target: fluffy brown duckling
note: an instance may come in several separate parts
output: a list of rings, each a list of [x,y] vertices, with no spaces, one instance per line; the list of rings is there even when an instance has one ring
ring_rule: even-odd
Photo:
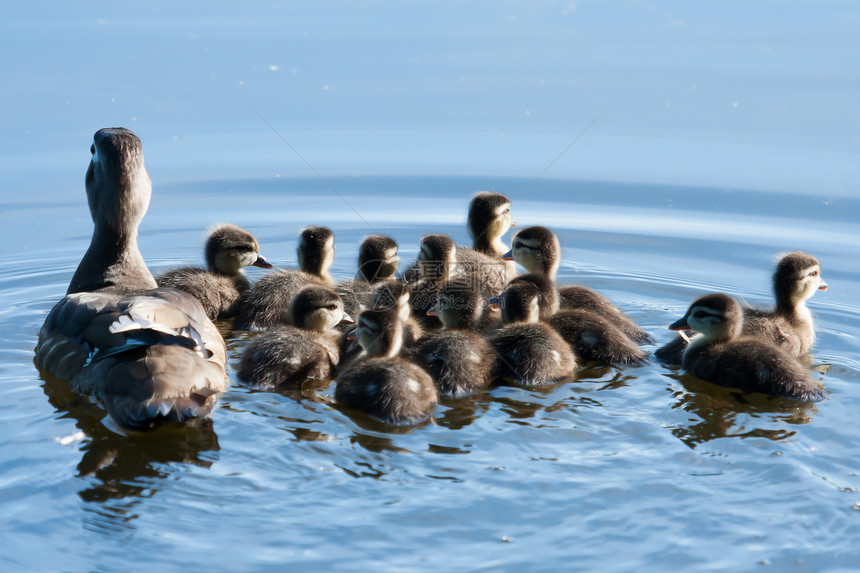
[[[802,252],[793,252],[780,257],[773,275],[773,289],[777,306],[772,310],[768,311],[747,307],[743,308],[744,317],[742,334],[770,342],[781,347],[791,355],[798,357],[810,352],[815,340],[815,332],[813,316],[805,303],[819,290],[826,291],[828,287],[821,277],[821,268],[817,258]],[[654,352],[655,356],[663,363],[680,365],[683,353],[687,346],[687,340],[680,336]]]
[[[422,236],[418,259],[403,275],[403,281],[413,285],[421,281],[442,281],[452,278],[465,278],[475,282],[483,296],[488,297],[502,293],[508,278],[505,262],[494,256],[489,256],[466,247],[457,247],[450,237],[440,234]]]
[[[40,332],[36,353],[37,365],[46,372],[68,382],[73,391],[100,399],[112,419],[126,428],[145,429],[167,422],[209,416],[219,395],[227,388],[226,347],[223,339],[195,297],[173,289],[159,288],[140,254],[137,243],[138,226],[148,208],[152,184],[145,168],[141,141],[132,131],[122,128],[104,128],[95,133],[85,183],[88,202],[94,226],[91,243],[74,274],[65,297],[51,309]]]
[[[306,380],[330,380],[339,362],[339,333],[334,327],[344,322],[351,323],[352,319],[344,313],[342,300],[336,293],[325,287],[312,285],[304,288],[292,299],[290,311],[292,326],[280,326],[261,334],[250,342],[242,356],[238,373],[239,380],[252,387],[263,389],[281,388],[300,384]]]
[[[502,377],[519,385],[532,386],[555,383],[572,377],[577,366],[577,358],[571,348],[554,328],[540,321],[539,292],[533,284],[524,282],[511,285],[499,296],[490,301],[501,308],[503,327],[489,335],[489,341],[499,355],[498,372]]]
[[[561,260],[561,247],[556,235],[546,227],[534,226],[522,229],[514,236],[512,249],[505,255],[505,259],[512,259],[530,273],[543,273],[555,283]],[[558,287],[560,309],[586,309],[601,315],[621,329],[627,336],[639,343],[653,342],[651,335],[637,325],[619,309],[603,296],[585,287],[576,285]]]
[[[432,414],[437,402],[437,390],[429,374],[415,364],[399,356],[403,341],[403,325],[395,308],[383,310],[366,310],[358,318],[355,336],[368,357],[355,361],[338,374],[335,393],[336,400],[346,406],[364,411],[372,417],[387,424],[403,426],[416,424],[428,419]]]
[[[744,315],[741,307],[736,301],[724,294],[711,294],[702,297],[693,302],[684,316],[669,327],[673,330],[693,330],[701,334],[692,341],[684,352],[682,363],[684,369],[697,378],[720,385],[738,388],[745,392],[758,392],[803,401],[818,401],[828,397],[824,386],[812,378],[811,373],[786,351],[772,344],[742,334]]]
[[[399,260],[397,243],[390,237],[379,235],[372,235],[364,239],[359,249],[358,266],[358,271],[355,279],[339,283],[334,289],[343,298],[346,312],[352,316],[356,316],[362,311],[371,306],[375,286],[381,282],[393,278],[398,268]]]
[[[499,193],[484,191],[475,194],[470,203],[467,222],[468,231],[473,240],[473,249],[477,252],[500,260],[503,255],[508,252],[511,247],[503,242],[502,237],[514,224],[511,215],[511,201],[504,195]],[[505,261],[508,281],[516,275],[516,269],[513,261]]]
[[[205,258],[207,268],[193,267],[182,267],[168,271],[155,278],[160,287],[176,288],[193,296],[200,302],[210,319],[232,318],[236,315],[250,284],[242,269],[250,265],[271,270],[272,266],[259,253],[259,246],[255,237],[246,230],[231,224],[223,224],[214,228],[210,233],[205,246]]]
[[[325,227],[313,226],[301,230],[297,251],[297,256],[300,269],[278,269],[258,280],[249,290],[234,322],[234,328],[246,330],[259,330],[279,324],[289,324],[289,309],[292,298],[305,286],[314,285],[333,287],[335,283],[329,272],[335,257],[334,236],[331,230]]]
[[[546,275],[539,273],[530,273],[514,278],[508,285],[527,283],[535,286],[537,290],[539,317],[555,329],[570,346],[580,360],[597,362],[605,364],[641,364],[647,360],[647,354],[617,326],[601,315],[584,308],[566,309],[559,310],[558,292],[554,284]]]
[[[431,333],[419,340],[409,354],[416,363],[427,371],[434,380],[440,395],[451,397],[467,396],[487,387],[493,378],[497,358],[494,348],[475,330],[480,328],[486,314],[497,314],[489,310],[477,289],[467,281],[458,280],[445,283],[440,290],[436,306],[429,311],[438,315],[444,326],[444,331]]]

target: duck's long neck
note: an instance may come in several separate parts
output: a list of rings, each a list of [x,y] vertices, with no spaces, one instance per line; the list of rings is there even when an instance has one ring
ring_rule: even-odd
[[[97,224],[93,233],[90,245],[72,278],[67,294],[79,292],[89,292],[108,287],[120,287],[126,290],[134,290],[156,288],[156,282],[146,265],[138,248],[136,232],[119,234],[107,224]]]

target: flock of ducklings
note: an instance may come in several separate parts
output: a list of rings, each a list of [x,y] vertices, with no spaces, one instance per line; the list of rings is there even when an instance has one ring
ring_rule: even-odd
[[[542,226],[525,227],[514,234],[510,250],[502,238],[512,226],[510,200],[499,193],[481,192],[472,197],[467,217],[472,248],[458,246],[445,234],[424,235],[417,260],[398,277],[398,246],[391,237],[369,235],[360,246],[356,279],[338,283],[329,274],[334,258],[334,234],[326,227],[311,226],[301,231],[297,249],[298,269],[276,269],[251,284],[241,269],[250,265],[270,269],[253,234],[233,225],[220,225],[211,232],[204,248],[207,268],[183,267],[155,277],[156,286],[137,276],[149,271],[140,262],[115,262],[138,257],[136,242],[121,253],[100,254],[96,236],[136,234],[139,219],[119,221],[144,184],[130,176],[127,190],[105,189],[113,171],[124,165],[127,172],[143,169],[139,140],[126,129],[97,131],[86,186],[96,228],[91,246],[74,277],[67,296],[53,310],[41,332],[36,360],[44,370],[70,381],[74,389],[100,397],[111,415],[131,427],[146,427],[156,420],[181,420],[207,414],[226,384],[207,378],[192,382],[173,381],[199,367],[178,364],[175,356],[159,361],[166,348],[190,361],[226,366],[222,351],[203,321],[233,319],[233,328],[261,332],[250,339],[240,359],[238,377],[242,383],[258,389],[282,390],[312,380],[336,380],[335,400],[390,425],[412,425],[429,419],[440,396],[458,398],[480,391],[500,379],[524,387],[569,380],[581,363],[642,364],[649,358],[640,346],[655,340],[602,295],[581,286],[555,284],[562,252],[556,234]],[[825,399],[827,391],[798,360],[811,349],[816,333],[806,302],[818,290],[826,290],[816,258],[796,251],[780,258],[773,279],[776,306],[770,312],[744,307],[724,294],[710,294],[693,301],[685,315],[669,327],[682,335],[654,352],[657,361],[681,365],[693,376],[718,384],[804,401]],[[126,379],[143,368],[148,369],[136,386]],[[187,319],[173,317],[179,306]],[[518,276],[514,262],[527,271]],[[77,353],[76,363],[64,355]]]
[[[297,251],[299,269],[276,269],[250,287],[240,267],[250,265],[272,268],[259,254],[258,243],[250,233],[232,225],[218,226],[206,243],[208,268],[181,268],[156,277],[159,285],[181,289],[198,297],[211,319],[234,318],[234,329],[266,331],[251,340],[241,358],[238,376],[243,383],[260,389],[283,389],[314,380],[336,380],[335,399],[389,424],[408,425],[428,419],[439,397],[463,397],[486,388],[497,378],[525,387],[569,380],[580,363],[641,364],[648,359],[640,344],[654,342],[651,336],[600,294],[579,285],[558,286],[555,280],[560,261],[560,244],[554,232],[536,225],[516,232],[511,250],[501,240],[512,225],[510,200],[499,193],[480,192],[472,198],[467,219],[473,248],[458,247],[448,236],[433,234],[422,237],[418,259],[397,280],[398,246],[389,236],[371,235],[360,245],[357,278],[336,284],[329,271],[334,259],[334,234],[326,227],[310,226],[300,233]],[[700,333],[692,345],[683,336],[656,351],[658,360],[682,365],[699,378],[740,388],[803,400],[822,400],[825,390],[796,359],[810,351],[815,331],[805,301],[825,285],[817,261],[809,255],[791,252],[779,261],[774,279],[777,307],[769,312],[742,307],[728,296],[716,294],[697,299],[684,317],[669,328]],[[514,260],[529,273],[516,275]]]

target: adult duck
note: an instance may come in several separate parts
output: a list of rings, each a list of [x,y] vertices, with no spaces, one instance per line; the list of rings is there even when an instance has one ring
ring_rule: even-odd
[[[112,418],[123,427],[145,429],[166,421],[182,421],[211,414],[218,395],[227,387],[225,342],[195,298],[174,289],[159,288],[141,256],[137,242],[138,226],[147,209],[151,194],[151,181],[145,168],[141,141],[132,131],[122,128],[104,128],[95,133],[85,183],[89,209],[95,226],[91,243],[74,274],[65,297],[51,309],[40,332],[36,352],[36,362],[43,371],[68,382],[74,391],[98,398]]]

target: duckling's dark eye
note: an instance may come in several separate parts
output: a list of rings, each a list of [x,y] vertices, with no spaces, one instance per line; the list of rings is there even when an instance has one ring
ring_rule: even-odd
[[[243,253],[248,253],[254,251],[253,247],[246,245],[242,245],[235,247],[235,251],[236,250]]]
[[[510,208],[507,208],[503,211],[503,215],[511,214],[510,213]]]
[[[816,277],[819,275],[819,271],[817,270],[816,270],[809,273],[808,276],[812,277]]]
[[[693,317],[697,319],[702,319],[709,315],[703,311],[702,312],[701,310],[694,313]]]
[[[91,155],[93,155],[95,154],[95,148],[94,144],[91,144],[91,149],[90,147]]]
[[[335,304],[331,304],[326,307],[327,309],[332,311],[337,310],[338,306]]]

